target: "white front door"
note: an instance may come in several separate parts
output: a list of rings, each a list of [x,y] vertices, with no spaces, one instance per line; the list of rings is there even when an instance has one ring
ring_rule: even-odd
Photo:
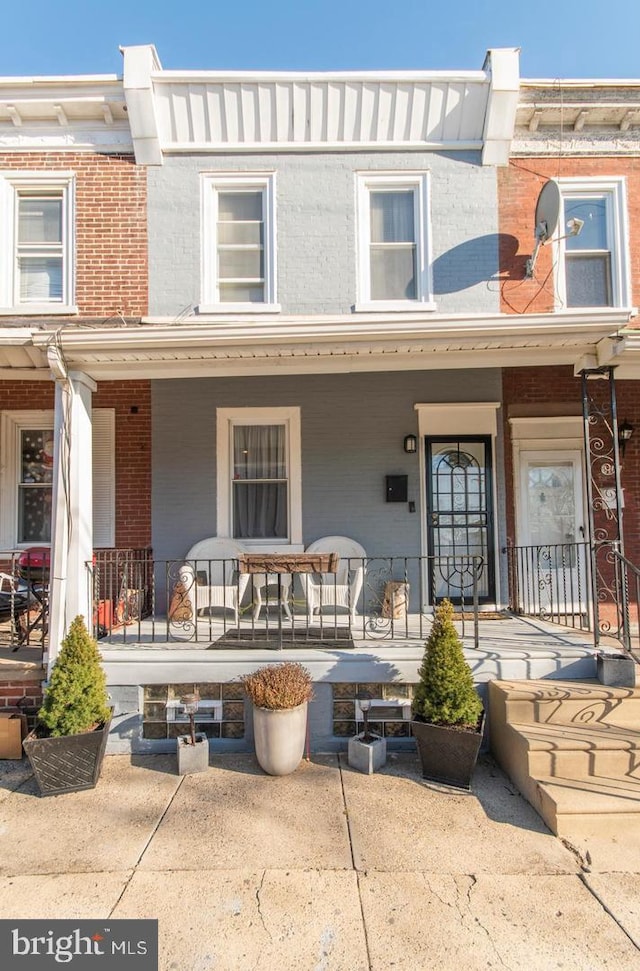
[[[525,606],[525,612],[553,616],[571,615],[583,612],[587,597],[586,549],[584,543],[586,536],[584,513],[582,454],[578,451],[520,451],[518,547],[518,582],[520,603]]]

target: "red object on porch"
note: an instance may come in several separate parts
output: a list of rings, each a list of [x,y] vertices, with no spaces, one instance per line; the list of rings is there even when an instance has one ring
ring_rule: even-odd
[[[30,547],[21,552],[18,558],[17,567],[19,575],[23,578],[31,581],[46,580],[48,581],[50,572],[50,549],[47,547]]]
[[[113,613],[113,605],[111,600],[101,600],[98,603],[94,621],[98,626],[108,631],[112,630],[114,626]]]

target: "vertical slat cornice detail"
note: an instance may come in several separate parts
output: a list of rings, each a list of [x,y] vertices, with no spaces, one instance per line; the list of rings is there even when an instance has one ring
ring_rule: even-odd
[[[437,78],[428,81],[369,77],[302,77],[265,79],[256,77],[248,79],[225,78],[211,81],[195,79],[189,84],[177,81],[160,85],[156,94],[163,147],[170,152],[173,144],[181,150],[190,145],[220,147],[272,145],[413,145],[481,141],[488,86],[472,81]]]

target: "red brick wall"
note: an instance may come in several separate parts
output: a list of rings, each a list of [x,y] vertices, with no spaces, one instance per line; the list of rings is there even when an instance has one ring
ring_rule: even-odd
[[[39,708],[42,703],[42,691],[41,682],[44,676],[44,671],[38,671],[27,679],[23,678],[15,680],[4,676],[0,682],[0,708],[15,707],[20,701],[20,707],[27,709]]]
[[[116,427],[116,547],[147,547],[151,542],[151,406],[149,381],[114,382],[101,382],[93,398],[93,407],[114,408]],[[52,410],[54,406],[54,387],[52,382],[2,381],[0,385],[0,410],[43,409]]]
[[[525,280],[525,262],[532,255],[534,244],[534,216],[536,202],[541,188],[550,177],[603,177],[626,176],[631,260],[632,302],[636,304],[640,290],[640,158],[610,157],[576,158],[536,158],[511,159],[508,166],[498,170],[498,184],[501,282],[501,310],[506,313],[531,313],[552,311],[554,304],[554,282],[552,268],[552,245],[540,247],[535,270],[535,279]]]
[[[531,406],[533,413],[538,410],[538,414],[548,414],[548,405],[557,405],[553,410],[556,415],[575,414],[577,408],[581,408],[581,379],[573,377],[573,368],[565,366],[549,366],[551,367],[505,368],[502,373],[504,428],[505,449],[504,453],[505,479],[507,498],[507,536],[510,541],[515,542],[516,534],[515,525],[513,451],[512,447],[511,426],[508,420],[513,414],[511,406],[515,404]],[[569,403],[573,406],[568,413],[564,403]],[[545,410],[536,409],[536,405],[545,406]]]
[[[552,177],[626,177],[631,263],[632,299],[640,294],[640,158],[606,157],[578,158],[569,156],[565,158],[513,158],[507,167],[498,170],[501,285],[501,310],[506,313],[552,312],[554,305],[554,287],[551,246],[540,247],[534,280],[524,279],[526,261],[532,254],[534,243],[534,217],[536,201],[543,184]],[[515,538],[511,434],[508,420],[510,407],[516,404],[530,406],[532,414],[567,413],[566,405],[571,404],[571,414],[581,413],[581,382],[570,367],[545,367],[541,368],[512,368],[503,370],[503,395],[505,419],[505,468],[507,495],[507,531],[510,538]],[[628,419],[638,432],[638,441],[633,439],[627,447],[622,469],[622,481],[625,497],[624,521],[625,551],[633,562],[640,563],[640,382],[616,382],[619,421]],[[636,317],[630,326],[640,326],[640,318]]]
[[[107,317],[119,312],[125,316],[141,316],[147,312],[148,300],[147,228],[146,217],[146,169],[136,165],[132,156],[65,152],[29,153],[1,154],[0,169],[50,171],[73,171],[76,177],[75,214],[76,240],[76,273],[75,300],[81,315]]]

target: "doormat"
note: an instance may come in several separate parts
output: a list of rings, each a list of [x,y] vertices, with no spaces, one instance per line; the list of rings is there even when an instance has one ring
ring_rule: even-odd
[[[278,631],[232,629],[227,631],[217,640],[211,643],[207,650],[246,648],[251,649],[278,649],[281,644],[288,649],[332,649],[349,650],[355,647],[351,632],[347,629],[332,629],[330,633],[327,628],[298,628],[294,630],[283,630],[281,639]]]

